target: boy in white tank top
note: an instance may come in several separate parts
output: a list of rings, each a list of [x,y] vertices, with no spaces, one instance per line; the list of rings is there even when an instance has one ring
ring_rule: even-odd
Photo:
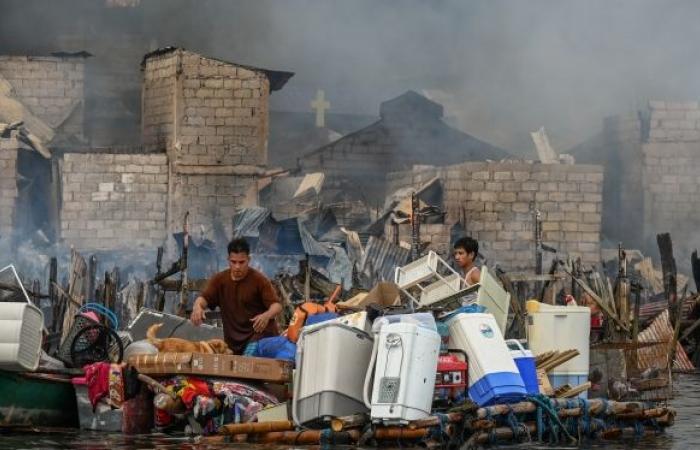
[[[465,281],[467,286],[471,286],[479,282],[480,278],[480,270],[474,263],[478,253],[478,242],[474,239],[470,237],[463,237],[456,241],[453,247],[454,251],[454,260],[463,272]]]

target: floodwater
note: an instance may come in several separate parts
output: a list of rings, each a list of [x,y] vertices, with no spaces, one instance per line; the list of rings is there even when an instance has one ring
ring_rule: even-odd
[[[154,436],[127,437],[119,435],[91,433],[75,433],[71,434],[54,434],[12,435],[0,437],[0,450],[59,450],[67,449],[90,450],[220,450],[229,449],[250,450],[254,449],[277,450],[290,450],[295,447],[285,446],[258,446],[238,444],[234,445],[214,445],[196,444],[192,439]],[[685,450],[700,449],[700,374],[680,375],[675,383],[676,397],[672,404],[678,411],[675,425],[659,436],[635,441],[607,442],[585,444],[580,448],[599,450],[634,450],[639,449],[662,450]],[[517,446],[500,446],[491,448],[524,450],[545,449],[563,449],[572,447],[525,444]]]

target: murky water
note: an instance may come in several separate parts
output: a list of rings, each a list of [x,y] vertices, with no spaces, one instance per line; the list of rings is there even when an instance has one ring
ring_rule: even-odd
[[[129,437],[118,435],[99,433],[76,433],[72,434],[14,435],[0,437],[0,450],[57,450],[62,449],[97,450],[220,450],[233,448],[242,449],[246,447],[260,449],[287,450],[293,447],[284,446],[218,445],[194,444],[191,439],[153,436]],[[626,450],[641,449],[664,450],[681,450],[700,449],[700,375],[685,375],[679,377],[675,384],[676,398],[673,403],[678,412],[676,424],[663,435],[654,438],[632,441],[585,444],[582,448],[600,450]],[[542,449],[562,449],[570,447],[533,445],[494,447],[495,448],[527,450]]]

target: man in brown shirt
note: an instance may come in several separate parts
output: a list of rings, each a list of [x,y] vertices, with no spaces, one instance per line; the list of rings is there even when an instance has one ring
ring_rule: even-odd
[[[206,287],[195,301],[191,317],[193,324],[200,325],[205,317],[205,309],[220,308],[222,317],[225,341],[235,354],[242,354],[247,344],[265,337],[274,336],[279,334],[275,318],[282,310],[278,297],[270,281],[260,272],[249,267],[250,251],[248,243],[243,239],[235,239],[228,244],[229,269],[218,273],[209,280]]]

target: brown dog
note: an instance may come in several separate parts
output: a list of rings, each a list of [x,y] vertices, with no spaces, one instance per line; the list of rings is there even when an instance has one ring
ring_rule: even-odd
[[[164,324],[153,324],[148,328],[146,336],[149,342],[157,348],[159,352],[166,353],[174,352],[187,353],[227,354],[233,354],[224,341],[220,339],[213,339],[205,341],[200,341],[196,342],[178,338],[167,338],[161,339],[156,337],[156,333]]]

